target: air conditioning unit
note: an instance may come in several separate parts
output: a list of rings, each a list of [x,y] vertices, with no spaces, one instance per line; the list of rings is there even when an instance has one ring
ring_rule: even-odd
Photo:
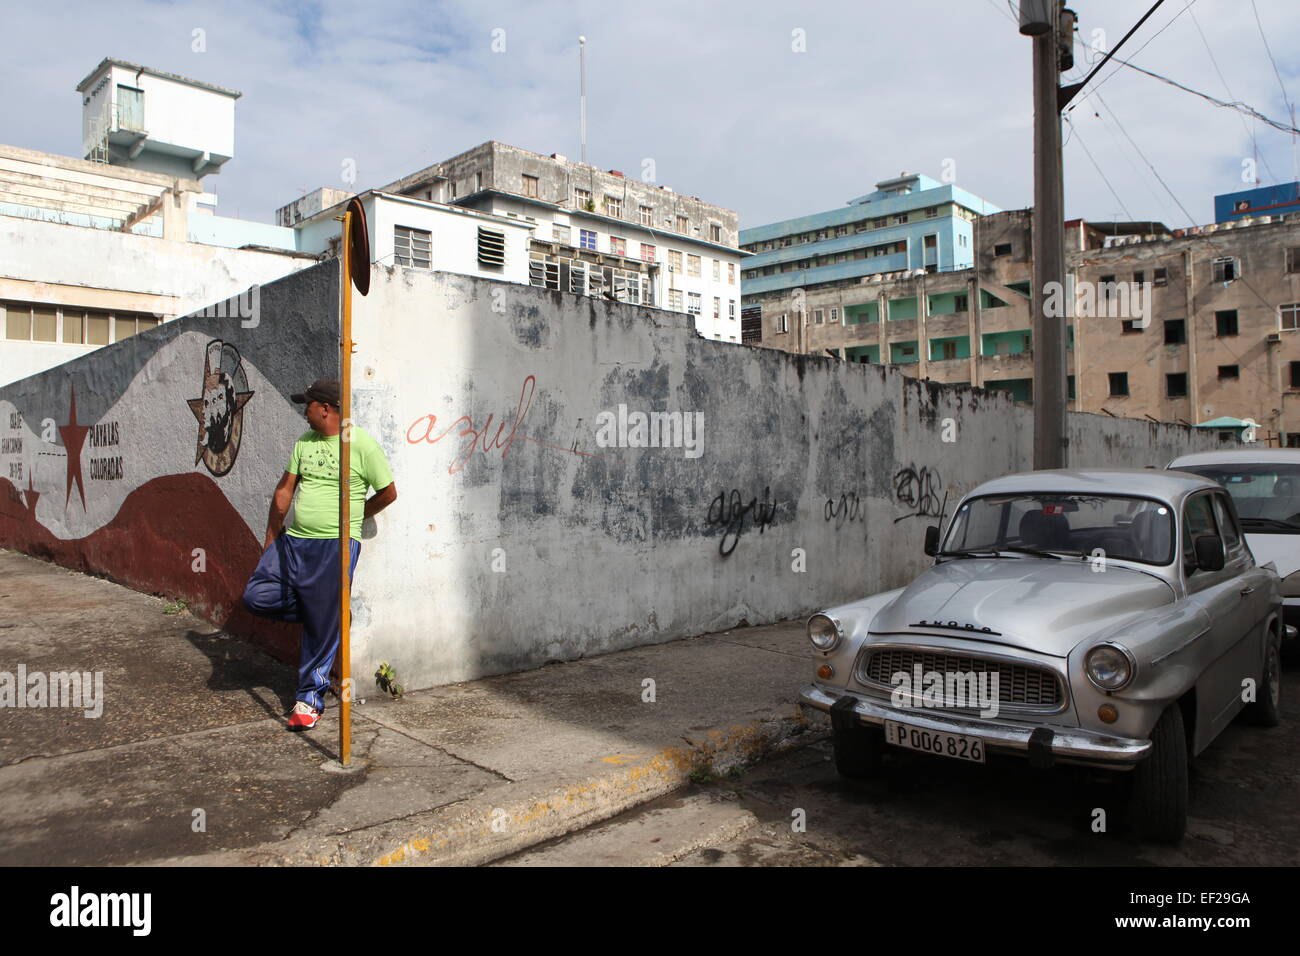
[[[1281,343],[1281,335],[1277,332],[1267,334],[1266,342],[1271,344]]]

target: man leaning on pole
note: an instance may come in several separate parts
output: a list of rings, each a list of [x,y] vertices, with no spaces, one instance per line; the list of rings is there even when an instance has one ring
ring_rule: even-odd
[[[296,700],[288,721],[289,730],[309,730],[315,727],[324,709],[323,693],[329,686],[329,672],[340,646],[341,590],[339,520],[340,383],[323,378],[290,399],[305,406],[304,414],[311,428],[296,441],[288,465],[273,494],[262,556],[242,595],[245,606],[255,615],[303,625]],[[350,578],[360,554],[362,519],[373,517],[397,499],[396,487],[386,457],[371,435],[352,424],[347,444],[350,450]],[[286,530],[283,524],[292,501],[294,505],[294,520]],[[368,488],[377,489],[372,498],[364,499]]]

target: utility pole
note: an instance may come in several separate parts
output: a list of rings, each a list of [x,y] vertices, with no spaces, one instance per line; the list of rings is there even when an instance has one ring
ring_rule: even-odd
[[[1058,76],[1061,70],[1060,40],[1072,44],[1072,35],[1061,36],[1065,13],[1062,0],[1020,0],[1020,32],[1033,38],[1034,150],[1034,207],[1032,219],[1033,286],[1033,345],[1034,469],[1063,469],[1068,463],[1066,335],[1066,315],[1049,316],[1045,313],[1050,291],[1057,290],[1054,302],[1069,302],[1073,292],[1065,287],[1063,180]],[[1072,302],[1065,312],[1072,315]]]

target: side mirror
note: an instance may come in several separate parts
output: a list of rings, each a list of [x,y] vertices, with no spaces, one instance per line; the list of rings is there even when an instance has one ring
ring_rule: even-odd
[[[1194,544],[1197,568],[1206,571],[1219,571],[1226,565],[1222,540],[1218,535],[1202,534],[1195,538]]]
[[[938,553],[939,545],[940,528],[937,526],[927,526],[925,535],[924,553],[929,556],[934,556]]]

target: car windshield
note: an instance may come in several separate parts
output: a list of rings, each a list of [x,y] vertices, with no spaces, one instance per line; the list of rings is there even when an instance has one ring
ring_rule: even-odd
[[[1178,470],[1191,472],[1217,482],[1229,492],[1245,530],[1255,532],[1300,533],[1300,465],[1280,463],[1219,463],[1221,464],[1181,466]]]
[[[1050,552],[1130,560],[1162,566],[1173,561],[1174,526],[1170,507],[1157,501],[1140,497],[1081,494],[1023,493],[984,496],[962,503],[955,513],[943,550],[947,554],[1029,551]]]

